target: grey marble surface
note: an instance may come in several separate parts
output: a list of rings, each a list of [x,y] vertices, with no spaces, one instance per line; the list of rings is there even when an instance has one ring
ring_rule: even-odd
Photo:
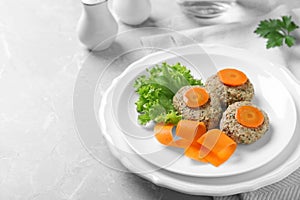
[[[7,200],[29,199],[34,200],[87,199],[91,200],[98,199],[209,199],[185,195],[163,188],[158,187],[132,174],[112,169],[96,161],[86,150],[81,143],[77,133],[73,113],[73,93],[75,82],[83,61],[88,52],[79,44],[75,30],[81,11],[81,5],[79,1],[69,0],[56,0],[40,1],[36,0],[18,1],[2,0],[0,4],[0,123],[0,199]],[[112,163],[119,165],[118,161],[113,158],[108,149],[103,148],[102,155],[110,158]],[[121,29],[126,30],[132,28],[121,24]],[[126,48],[128,44],[124,43],[120,45]],[[152,24],[157,19],[153,19]]]
[[[78,41],[76,31],[76,25],[81,12],[81,5],[79,1],[69,0],[53,0],[41,1],[35,0],[17,1],[1,0],[0,5],[0,129],[0,199],[7,200],[29,199],[34,200],[68,200],[87,199],[91,200],[106,199],[142,199],[146,200],[155,199],[211,199],[211,197],[203,197],[186,195],[164,188],[159,187],[130,173],[114,169],[103,164],[92,157],[83,146],[82,139],[77,133],[73,111],[73,93],[80,70],[92,59],[97,59],[97,63],[108,64],[115,56],[140,46],[140,41],[134,38],[165,32],[161,29],[140,29],[132,32],[130,40],[119,37],[111,49],[102,54],[91,55]],[[152,0],[153,8],[151,18],[143,26],[152,26],[172,28],[179,30],[199,26],[186,18],[186,22],[179,25],[175,23],[176,17],[184,18],[173,0],[160,1]],[[103,139],[98,142],[103,146],[98,151],[99,155],[112,165],[121,167],[120,163],[113,158]],[[147,53],[141,52],[123,59],[129,64]],[[97,72],[94,77],[85,77],[89,79],[96,81],[98,72],[102,72],[101,66],[92,65]],[[120,31],[132,30],[137,27],[130,27],[120,23]],[[109,77],[115,76],[120,72],[121,68],[106,73],[116,73]],[[170,13],[164,12],[166,7],[175,12]]]

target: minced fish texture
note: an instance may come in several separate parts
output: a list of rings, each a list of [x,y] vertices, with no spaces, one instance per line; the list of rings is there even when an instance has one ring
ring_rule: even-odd
[[[251,83],[248,78],[247,82],[242,85],[238,86],[233,86],[235,87],[225,85],[220,81],[218,75],[214,75],[210,77],[209,77],[206,82],[205,87],[210,94],[212,94],[217,97],[220,101],[222,106],[226,108],[227,107],[231,104],[232,104],[239,101],[251,101],[254,95],[254,89],[252,83]]]
[[[266,113],[262,110],[248,101],[241,101],[230,105],[223,114],[222,118],[220,122],[220,129],[230,137],[236,142],[239,143],[250,144],[258,140],[259,139],[268,131],[269,127],[269,119]],[[240,124],[235,117],[237,110],[237,109],[242,106],[251,106],[255,107],[261,111],[264,116],[264,122],[259,126],[255,128],[252,128],[246,127]]]
[[[207,103],[197,108],[192,108],[187,106],[184,101],[184,95],[188,89],[189,90],[192,87],[202,87],[200,86],[184,86],[177,92],[173,98],[173,104],[177,111],[182,115],[183,119],[185,119],[204,122],[208,130],[216,127],[220,124],[219,123],[222,113],[222,111],[221,106],[219,100],[209,93],[210,97]]]

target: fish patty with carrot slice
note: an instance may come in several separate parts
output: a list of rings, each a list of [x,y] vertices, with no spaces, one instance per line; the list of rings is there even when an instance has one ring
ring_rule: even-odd
[[[232,104],[239,101],[251,101],[254,96],[254,88],[252,84],[246,75],[242,72],[238,70],[229,68],[226,68],[221,70],[216,74],[208,78],[206,82],[205,87],[210,93],[215,95],[220,101],[222,106],[226,108],[231,104]]]
[[[198,86],[184,86],[177,92],[173,98],[173,104],[176,110],[182,115],[183,119],[198,121],[204,122],[207,129],[211,129],[217,127],[219,123],[221,117],[222,111],[220,103],[217,98],[210,94],[204,87]]]
[[[269,120],[268,116],[264,111],[248,101],[241,101],[230,105],[223,114],[220,124],[220,129],[235,141],[235,142],[240,143],[249,144],[253,143],[259,139],[268,131],[269,127]]]

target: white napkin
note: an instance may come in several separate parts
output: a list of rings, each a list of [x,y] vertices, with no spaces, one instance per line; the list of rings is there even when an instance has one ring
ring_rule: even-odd
[[[260,20],[271,18],[277,18],[283,15],[292,15],[294,20],[300,25],[300,9],[295,9],[291,12],[286,6],[282,5],[277,7],[265,15],[254,18],[247,19],[242,22],[236,22],[224,24],[201,27],[178,32],[171,32],[167,34],[153,36],[141,38],[142,45],[148,47],[169,48],[191,44],[197,42],[206,44],[222,44],[246,49],[266,58],[275,63],[288,67],[300,81],[300,44],[298,41],[297,45],[291,48],[285,47],[266,49],[265,45],[266,41],[253,33]],[[247,200],[254,199],[258,200],[289,199],[300,199],[300,168],[298,170],[280,182],[264,187],[255,191],[224,197],[213,197],[217,200],[235,200],[240,199]],[[256,1],[242,0],[240,5],[244,4],[250,7],[256,7],[262,5],[261,1]],[[300,42],[300,31],[296,31],[295,35]],[[276,1],[269,0],[268,2],[272,6],[276,4]]]

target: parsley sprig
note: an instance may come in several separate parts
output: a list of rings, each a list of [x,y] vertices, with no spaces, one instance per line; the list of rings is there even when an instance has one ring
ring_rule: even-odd
[[[290,35],[291,32],[300,27],[294,23],[291,16],[282,16],[281,19],[274,19],[264,20],[260,22],[260,23],[254,32],[259,35],[259,36],[264,38],[267,39],[266,49],[273,48],[278,46],[282,46],[284,43],[289,47],[290,47],[294,45],[296,41],[296,39],[294,36]]]

